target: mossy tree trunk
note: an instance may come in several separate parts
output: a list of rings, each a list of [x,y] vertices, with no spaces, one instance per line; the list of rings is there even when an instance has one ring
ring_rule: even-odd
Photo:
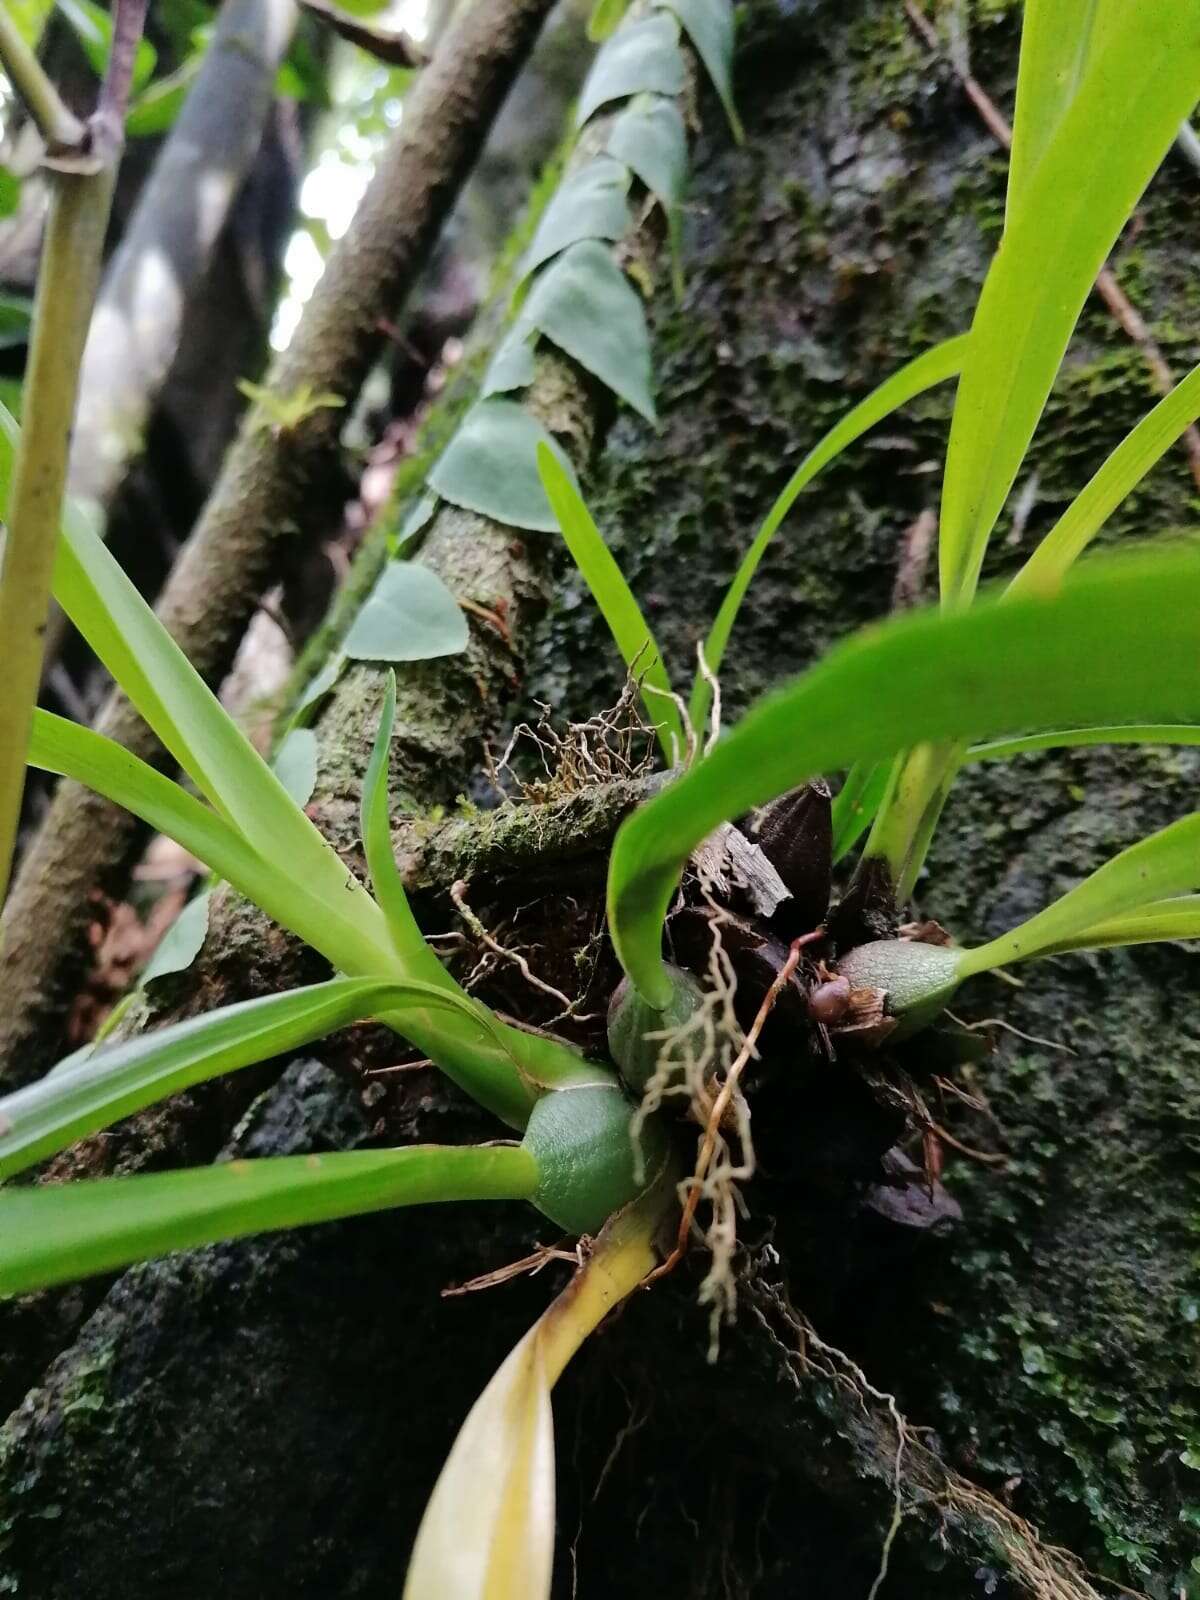
[[[1023,990],[980,984],[963,1009],[1013,1025],[968,1083],[983,1111],[946,1101],[936,1114],[961,1143],[1008,1159],[983,1163],[949,1151],[945,1177],[963,1215],[928,1228],[920,1205],[874,1206],[888,1126],[867,1095],[828,1094],[815,1079],[792,1127],[769,1130],[795,1159],[756,1187],[740,1322],[707,1366],[707,1322],[688,1272],[632,1304],[564,1379],[558,1410],[561,1595],[867,1595],[892,1517],[895,1408],[916,1428],[900,1455],[902,1521],[880,1597],[1102,1593],[1104,1584],[1034,1546],[1025,1522],[1103,1575],[1162,1600],[1200,1584],[1200,1408],[1194,1172],[1200,1123],[1200,1029],[1194,1017],[1195,956],[1170,948],[1056,961],[1028,974]],[[539,1229],[519,1207],[381,1217],[199,1252],[125,1274],[83,1324],[62,1299],[34,1303],[9,1324],[8,1394],[16,1408],[0,1436],[0,1590],[28,1596],[393,1596],[438,1464],[475,1393],[550,1294],[544,1277],[448,1300],[438,1290],[526,1253]],[[893,0],[775,6],[751,6],[737,60],[748,144],[735,151],[707,98],[686,227],[686,298],[653,300],[662,429],[623,416],[608,436],[589,499],[681,673],[747,537],[797,459],[833,417],[913,352],[963,327],[1000,225],[1004,164],[949,69],[931,59]],[[1010,926],[1121,845],[1193,805],[1200,754],[1122,751],[1051,755],[973,771],[957,790],[919,892],[920,908],[969,940]],[[853,627],[888,610],[910,527],[935,502],[950,396],[936,393],[866,441],[802,501],[760,576],[723,681],[726,716]],[[154,1163],[230,1141],[244,1153],[492,1134],[487,1120],[428,1073],[369,1078],[395,1044],[359,1029],[270,1083],[248,1111],[210,1102],[197,1147],[166,1114]],[[1010,567],[1152,399],[1141,358],[1099,308],[1089,308],[1039,436],[1024,526],[1001,523],[992,568]],[[1113,265],[1179,372],[1195,360],[1195,172],[1167,162]],[[565,570],[537,629],[523,695],[581,717],[613,701],[620,679],[601,625]],[[1179,452],[1111,522],[1109,539],[1184,526],[1195,509],[1186,458]],[[1018,8],[994,1],[972,10],[972,69],[1003,106],[1011,104]],[[349,792],[361,763],[361,731],[342,750],[326,750],[322,790],[335,797],[338,760]],[[468,791],[473,775],[457,742],[452,760],[430,792]],[[222,958],[253,988],[245,944]]]

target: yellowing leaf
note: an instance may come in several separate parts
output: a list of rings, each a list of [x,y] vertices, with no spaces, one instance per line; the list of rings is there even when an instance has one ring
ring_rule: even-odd
[[[550,1389],[571,1357],[606,1314],[642,1281],[656,1260],[652,1239],[665,1207],[673,1201],[674,1186],[669,1175],[609,1222],[584,1266],[503,1363],[467,1417],[431,1496],[414,1547],[402,1600],[550,1600],[555,1523],[554,1450]]]
[[[404,1591],[406,1600],[549,1600],[554,1536],[554,1450],[550,1395],[537,1325],[512,1351],[468,1414],[435,1488],[419,1530]]]

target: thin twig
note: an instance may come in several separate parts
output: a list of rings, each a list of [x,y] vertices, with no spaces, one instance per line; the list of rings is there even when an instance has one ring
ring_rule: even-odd
[[[1175,387],[1175,379],[1170,367],[1140,314],[1120,287],[1111,269],[1105,266],[1095,280],[1095,290],[1126,335],[1139,348],[1157,393],[1166,395]],[[970,72],[943,52],[936,30],[914,0],[904,0],[905,13],[912,25],[930,49],[949,62],[961,86],[995,140],[1008,152],[1012,148],[1012,128],[994,102]],[[1193,424],[1180,435],[1194,482],[1200,489],[1200,429]]]
[[[149,0],[114,0],[112,20],[112,39],[107,69],[91,124],[94,148],[106,159],[111,159],[123,146],[125,121],[130,95],[137,50],[142,36]]]
[[[76,151],[82,148],[86,134],[85,126],[67,107],[22,35],[9,7],[0,5],[0,63],[50,151]]]

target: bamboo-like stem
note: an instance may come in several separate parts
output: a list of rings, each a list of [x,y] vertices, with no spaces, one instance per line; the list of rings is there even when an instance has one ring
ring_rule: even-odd
[[[69,110],[23,37],[9,10],[0,6],[0,62],[50,151],[78,149],[84,141],[86,130],[84,124]]]
[[[115,166],[109,164],[96,174],[55,173],[44,247],[36,294],[33,336],[25,382],[24,422],[14,473],[0,585],[0,650],[3,660],[4,692],[0,699],[0,901],[6,890],[24,786],[26,749],[41,672],[45,632],[80,363],[101,266],[102,249],[115,180]]]
[[[0,10],[0,58],[53,154],[66,149],[94,157],[92,171],[52,170],[50,204],[36,293],[33,334],[24,385],[23,429],[15,463],[0,581],[0,638],[6,689],[0,708],[0,905],[6,896],[24,788],[26,751],[41,677],[55,557],[83,353],[98,285],[137,47],[149,0],[115,0],[110,58],[95,115],[86,127],[65,107],[8,13]]]

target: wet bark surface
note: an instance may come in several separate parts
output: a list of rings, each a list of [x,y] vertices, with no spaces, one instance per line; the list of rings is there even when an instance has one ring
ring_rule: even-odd
[[[1027,971],[1020,992],[989,979],[963,995],[961,1013],[1019,1027],[961,1082],[988,1109],[933,1104],[957,1140],[1007,1162],[985,1164],[948,1149],[945,1182],[963,1212],[921,1229],[915,1211],[866,1205],[894,1129],[869,1095],[798,1066],[799,1090],[762,1139],[793,1160],[756,1186],[747,1237],[757,1274],[713,1367],[693,1268],[632,1303],[584,1352],[556,1392],[560,1508],[557,1595],[867,1595],[893,1508],[889,1408],[797,1356],[803,1333],[775,1312],[781,1292],[925,1433],[902,1460],[904,1516],[883,1598],[1031,1593],[951,1493],[922,1478],[918,1443],[1101,1573],[1161,1600],[1191,1592],[1200,1510],[1194,1171],[1200,1111],[1200,1030],[1192,1014],[1197,958],[1178,947],[1058,960]],[[70,1297],[44,1297],[7,1325],[9,1421],[0,1433],[0,1591],[25,1596],[395,1596],[423,1501],[469,1403],[566,1269],[463,1298],[438,1292],[555,1236],[516,1206],[416,1211],[199,1251],[125,1274],[45,1368],[46,1326],[77,1327]],[[953,79],[908,32],[901,8],[882,3],[751,7],[737,66],[748,144],[735,151],[707,98],[686,226],[686,298],[653,302],[663,425],[657,433],[626,417],[611,435],[590,501],[681,677],[746,540],[797,460],[834,417],[919,347],[963,327],[1001,220],[1003,165]],[[1194,805],[1195,751],[1057,753],[970,772],[956,790],[919,892],[919,907],[967,939],[1000,933],[1134,838]],[[908,528],[935,500],[951,397],[930,395],[855,449],[800,503],[760,574],[723,674],[727,716],[856,625],[888,610]],[[224,1136],[242,1154],[349,1146],[378,1138],[468,1140],[496,1130],[430,1073],[368,1078],[395,1046],[362,1029],[286,1072]],[[991,565],[1011,567],[1152,399],[1139,356],[1099,309],[1089,308],[1039,437],[1034,504],[1023,532],[1002,520]],[[1195,359],[1194,173],[1168,161],[1114,265],[1180,373]],[[525,692],[584,716],[616,697],[615,658],[577,582],[564,573]],[[1110,539],[1184,526],[1194,493],[1183,454],[1171,455],[1109,525]],[[1016,18],[990,4],[971,29],[973,70],[1002,104],[1011,104]]]

